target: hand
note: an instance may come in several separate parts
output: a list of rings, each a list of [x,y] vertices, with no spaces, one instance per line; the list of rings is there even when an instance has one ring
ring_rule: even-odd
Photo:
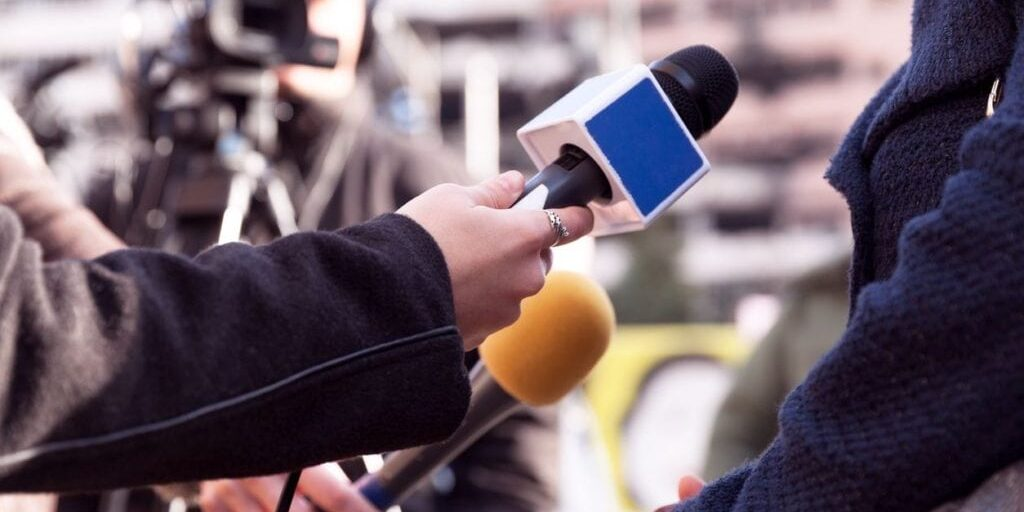
[[[332,462],[303,470],[295,496],[289,512],[316,512],[314,506],[326,512],[378,512],[374,507],[364,500],[351,484],[338,465]],[[286,479],[285,475],[270,476],[235,480],[222,480],[203,482],[200,486],[200,506],[203,512],[274,512]]]
[[[433,236],[442,250],[451,276],[457,322],[467,350],[474,348],[493,332],[514,322],[520,314],[520,301],[539,292],[551,265],[550,247],[559,241],[544,211],[508,209],[524,190],[524,177],[513,170],[471,188],[448,184],[435,187],[406,204],[398,212],[415,220]],[[593,213],[583,206],[556,210],[571,235],[560,243],[567,243],[590,232],[593,226]]]
[[[681,477],[677,485],[677,492],[680,504],[699,495],[705,485],[701,479],[692,475]],[[670,512],[674,510],[678,504],[674,504],[660,508],[655,512]]]
[[[40,149],[35,143],[28,128],[5,99],[0,98],[0,204],[11,208],[19,217],[25,229],[26,236],[35,240],[43,246],[45,259],[81,258],[89,259],[123,247],[123,243],[112,233],[88,210],[63,191],[47,166]]]

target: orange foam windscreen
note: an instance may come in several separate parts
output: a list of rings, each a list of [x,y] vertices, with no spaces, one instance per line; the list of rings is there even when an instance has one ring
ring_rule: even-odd
[[[494,378],[508,393],[524,403],[535,406],[552,404],[566,395],[587,376],[606,351],[615,325],[614,310],[605,290],[590,278],[581,274],[566,272],[551,272],[542,291],[522,303],[522,313],[517,322],[489,337],[480,347],[481,357]]]

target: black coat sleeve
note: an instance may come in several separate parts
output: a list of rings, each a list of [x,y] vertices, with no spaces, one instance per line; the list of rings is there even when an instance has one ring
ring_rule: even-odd
[[[469,392],[460,337],[455,327],[449,278],[444,258],[430,235],[410,219],[392,214],[340,232],[298,234],[259,248],[234,243],[214,248],[192,260],[155,251],[125,249],[91,261],[65,261],[43,265],[38,245],[23,238],[20,226],[11,212],[0,207],[0,491],[72,491],[278,472],[363,453],[386,451],[443,439],[458,426],[467,406]]]

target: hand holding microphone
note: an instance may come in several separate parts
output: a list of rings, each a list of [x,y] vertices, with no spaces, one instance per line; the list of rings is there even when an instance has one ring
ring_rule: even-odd
[[[550,263],[550,245],[567,242],[592,230],[599,235],[645,228],[711,168],[695,140],[710,131],[726,114],[739,94],[736,70],[718,51],[704,45],[682,49],[648,67],[640,65],[587,80],[519,130],[519,138],[535,163],[545,168],[524,186],[518,173],[511,173],[469,189],[446,184],[435,188],[398,210],[421,223],[436,238],[449,264],[459,325],[469,349],[479,343],[486,334],[516,320],[519,300],[538,292]],[[565,241],[555,234],[560,224],[567,229]],[[553,216],[533,210],[559,209]],[[505,266],[500,271],[494,263],[499,261]]]
[[[551,262],[550,247],[557,243],[567,243],[589,233],[594,219],[588,208],[575,207],[555,210],[569,236],[563,238],[556,234],[545,212],[507,209],[523,191],[524,177],[514,170],[473,187],[442,185],[430,190],[406,204],[398,212],[415,220],[431,234],[445,255],[452,283],[457,321],[466,350],[476,347],[486,335],[513,322],[519,317],[521,301],[541,289]],[[373,508],[347,481],[336,465],[330,464],[306,469],[298,482],[298,494],[289,507],[291,512],[312,512],[315,507],[326,512],[373,512]],[[286,484],[285,474],[244,479],[208,481],[201,484],[201,505],[204,512],[243,512],[272,510]]]
[[[467,350],[474,348],[489,334],[515,321],[520,312],[520,301],[540,291],[551,264],[550,247],[558,243],[568,243],[590,232],[593,224],[593,215],[587,208],[577,207],[560,208],[552,212],[560,221],[568,236],[559,236],[546,212],[507,209],[523,193],[524,179],[520,173],[511,171],[473,187],[463,187],[449,184],[436,186],[403,206],[398,212],[415,220],[431,234],[442,250],[450,273],[453,291],[457,324],[463,337]]]

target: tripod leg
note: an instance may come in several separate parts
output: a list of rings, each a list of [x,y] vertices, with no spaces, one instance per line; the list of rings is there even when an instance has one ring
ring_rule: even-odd
[[[286,236],[298,232],[295,209],[293,205],[286,186],[282,180],[276,176],[272,174],[264,180],[268,201],[269,207],[276,223],[280,234]]]
[[[222,217],[220,233],[218,239],[218,244],[222,244],[241,240],[243,223],[249,211],[254,188],[253,179],[242,173],[238,173],[232,176],[229,191],[228,202]]]

